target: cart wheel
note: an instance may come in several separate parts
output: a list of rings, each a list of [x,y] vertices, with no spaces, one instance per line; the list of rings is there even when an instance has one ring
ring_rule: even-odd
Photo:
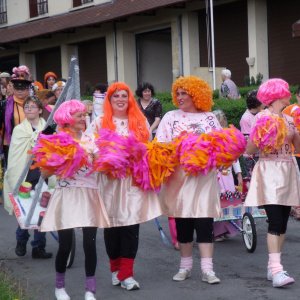
[[[75,231],[73,228],[72,235],[72,242],[71,251],[68,258],[67,264],[67,268],[71,268],[72,265],[74,261],[76,246],[76,238]]]
[[[257,237],[256,228],[253,216],[249,213],[245,212],[247,213],[244,213],[242,220],[243,238],[245,245],[246,248],[249,253],[253,253],[255,251],[257,242]]]

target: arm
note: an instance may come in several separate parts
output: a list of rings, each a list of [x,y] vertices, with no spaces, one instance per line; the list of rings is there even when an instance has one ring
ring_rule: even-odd
[[[295,130],[294,136],[292,142],[295,148],[295,152],[298,153],[300,153],[300,135],[298,131],[299,130]]]
[[[155,110],[154,112],[155,116],[155,120],[153,124],[151,125],[150,130],[151,132],[157,128],[162,118],[162,105],[159,100],[155,99]]]
[[[250,155],[253,154],[257,153],[259,150],[258,146],[257,148],[256,145],[249,139],[248,138],[247,147],[246,145],[246,150],[245,152]]]
[[[158,127],[158,126],[161,120],[160,118],[156,117],[154,123],[151,125],[150,130],[151,134],[153,131],[154,130]]]

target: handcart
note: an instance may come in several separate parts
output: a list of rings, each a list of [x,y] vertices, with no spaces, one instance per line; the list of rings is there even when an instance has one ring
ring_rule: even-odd
[[[44,191],[45,192],[53,193],[53,189],[49,189],[47,184],[43,183],[40,195],[37,203],[33,206],[33,199],[35,195],[35,190],[31,191],[30,197],[26,198],[21,197],[19,194],[9,193],[9,198],[13,206],[14,213],[19,225],[23,229],[31,229],[35,230],[36,228],[38,231],[42,220],[42,217],[46,210],[45,206],[41,204]],[[67,268],[71,267],[73,263],[75,255],[76,244],[76,240],[75,231],[73,230],[71,251],[67,263]],[[51,236],[58,242],[58,236],[56,232],[50,232]]]
[[[249,253],[253,253],[255,251],[257,243],[257,234],[255,220],[257,218],[266,218],[265,210],[257,207],[245,207],[243,203],[245,196],[244,194],[237,191],[233,193],[228,191],[221,194],[221,199],[222,217],[215,219],[215,222],[226,221],[230,222],[242,235],[244,243],[246,248]]]

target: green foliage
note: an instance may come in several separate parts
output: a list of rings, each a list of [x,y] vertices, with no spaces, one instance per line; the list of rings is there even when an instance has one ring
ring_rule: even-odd
[[[167,112],[171,110],[173,110],[177,108],[173,105],[172,100],[171,94],[167,92],[164,93],[156,93],[155,97],[161,102],[163,110],[163,115]]]
[[[222,99],[214,100],[214,103],[213,110],[219,109],[223,111],[224,111],[228,121],[228,124],[233,124],[235,127],[240,128],[239,124],[241,117],[245,111],[246,110],[246,106],[245,99],[243,98],[236,100],[230,100],[225,98]]]
[[[249,86],[241,87],[239,88],[239,92],[242,98],[246,98],[249,91],[255,90],[256,89],[257,91],[258,87],[259,86],[254,85],[253,86]]]

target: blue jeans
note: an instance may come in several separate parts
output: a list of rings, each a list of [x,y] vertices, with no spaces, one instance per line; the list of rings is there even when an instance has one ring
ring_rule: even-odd
[[[39,232],[38,230],[34,230],[34,238],[32,242],[31,240],[31,245],[33,248],[38,247],[42,249],[44,249],[46,245],[46,233],[44,232]],[[29,239],[30,236],[27,229],[22,229],[18,226],[17,230],[16,231],[16,240],[19,241],[23,241],[27,243]]]

